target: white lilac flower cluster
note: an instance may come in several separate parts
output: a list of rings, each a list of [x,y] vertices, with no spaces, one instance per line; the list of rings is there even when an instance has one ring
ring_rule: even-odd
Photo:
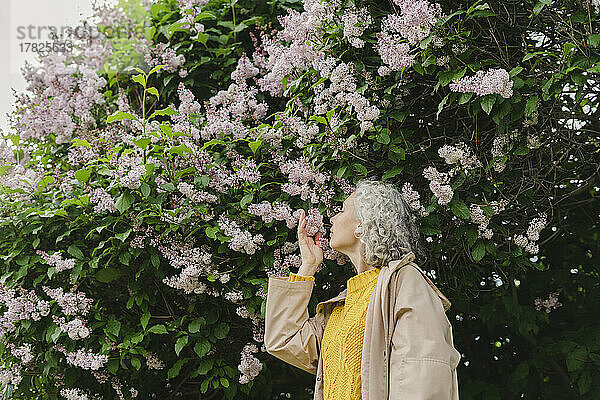
[[[173,288],[185,291],[186,294],[195,293],[195,294],[208,293],[212,295],[218,295],[218,291],[211,289],[204,283],[197,279],[201,276],[210,276],[212,269],[211,260],[211,256],[205,247],[198,248],[184,243],[180,243],[175,239],[170,239],[166,245],[162,244],[158,244],[158,249],[165,258],[169,260],[170,265],[177,269],[181,270],[180,274],[170,277],[166,277],[161,281],[165,284]]]
[[[473,169],[478,168],[483,166],[481,162],[477,158],[469,147],[462,141],[452,145],[444,145],[438,149],[439,156],[445,159],[446,163],[451,165],[456,163],[456,168],[464,170],[466,172]]]
[[[160,42],[155,45],[149,47],[149,52],[145,54],[145,62],[152,68],[162,64],[165,65],[164,70],[168,72],[173,73],[177,71],[177,69],[185,63],[185,56],[181,55],[177,55],[176,51],[171,48],[165,43]]]
[[[42,288],[47,295],[56,301],[65,315],[75,315],[80,314],[84,316],[88,313],[93,302],[93,299],[87,298],[85,293],[76,291],[77,286],[73,286],[70,292],[65,293],[61,287],[55,288],[53,289],[47,286],[43,286]]]
[[[25,343],[17,348],[13,343],[9,343],[5,346],[10,349],[12,355],[20,359],[23,364],[27,364],[31,362],[34,358],[34,354],[32,352],[32,347],[31,343]]]
[[[89,337],[90,333],[89,328],[85,324],[86,322],[82,319],[77,317],[68,322],[66,320],[64,317],[58,317],[54,315],[52,317],[54,322],[60,327],[61,331],[67,334],[71,340],[76,340],[83,339]]]
[[[249,86],[246,80],[253,77],[260,72],[250,61],[244,53],[238,61],[238,65],[231,75],[231,79],[235,82],[231,83],[228,89],[219,91],[216,95],[210,98],[207,107],[207,124],[201,129],[201,135],[204,140],[208,140],[212,138],[219,138],[230,133],[235,139],[244,138],[248,135],[249,131],[242,123],[242,120],[259,120],[265,117],[268,110],[268,105],[264,102],[259,103],[256,97],[258,93],[258,88],[254,86]]]
[[[470,77],[464,77],[459,80],[449,84],[450,90],[454,92],[471,92],[480,96],[497,93],[498,94],[505,98],[510,98],[513,93],[513,86],[514,82],[510,80],[509,73],[503,68],[491,69],[487,71],[480,70],[476,72],[474,76]]]
[[[496,172],[501,172],[505,170],[506,164],[501,158],[507,155],[504,151],[505,147],[508,142],[507,135],[503,134],[499,134],[494,138],[492,146],[491,152],[492,158],[498,158],[494,160],[493,167]]]
[[[262,363],[257,358],[252,355],[252,353],[255,353],[259,350],[255,344],[246,344],[241,353],[241,360],[238,369],[241,373],[239,383],[244,384],[248,383],[255,378],[259,374],[263,367]]]
[[[327,188],[326,184],[330,176],[314,170],[311,165],[308,158],[302,156],[295,160],[291,160],[279,155],[273,156],[273,161],[277,163],[282,173],[287,175],[288,182],[281,186],[281,190],[293,196],[300,195],[301,200],[306,200],[310,197],[311,203],[317,204],[322,200],[327,206],[333,197],[332,191]],[[314,183],[314,188],[311,187],[310,183]]]
[[[91,351],[87,351],[83,349],[79,349],[74,352],[67,352],[63,345],[57,344],[52,347],[57,350],[64,354],[66,358],[67,363],[74,366],[87,370],[97,370],[102,367],[107,363],[109,358],[108,355],[100,354],[95,353]]]
[[[260,245],[264,244],[264,237],[259,233],[253,237],[250,232],[241,230],[236,222],[221,215],[218,221],[219,226],[227,236],[231,236],[232,238],[229,242],[229,247],[230,249],[252,255],[258,250]]]
[[[247,212],[255,215],[260,216],[264,222],[269,223],[275,220],[282,221],[286,221],[286,226],[290,229],[294,228],[297,224],[298,220],[289,204],[286,202],[275,201],[272,204],[266,201],[262,201],[261,203],[255,203],[248,205]]]
[[[532,254],[537,254],[539,250],[539,246],[536,242],[539,238],[539,233],[544,227],[547,223],[547,217],[546,213],[542,213],[539,217],[534,218],[531,220],[525,235],[519,234],[514,236],[514,243],[519,246],[524,248],[528,252]]]
[[[483,209],[480,205],[475,204],[471,204],[470,209],[471,221],[478,225],[478,236],[482,238],[489,239],[493,236],[493,231],[488,227],[491,217],[485,216]],[[490,202],[493,211],[493,215],[503,211],[508,203],[508,201],[504,199],[498,201],[494,201]]]
[[[70,400],[87,400],[89,399],[86,393],[81,390],[82,389],[74,388],[62,388],[60,391],[60,395],[64,397],[65,399]]]
[[[238,290],[234,290],[227,292],[223,297],[227,300],[234,303],[238,303],[244,299],[244,296],[242,292]]]
[[[170,117],[173,124],[172,126],[173,132],[181,132],[188,133],[190,137],[196,140],[200,140],[200,130],[189,121],[189,116],[200,113],[201,109],[201,105],[190,90],[186,88],[182,81],[180,82],[177,91],[180,102],[179,108],[177,106],[178,113],[171,115]],[[204,119],[203,115],[198,122],[201,123]],[[174,105],[170,106],[175,109]]]
[[[76,146],[74,147],[70,147],[68,151],[68,163],[74,166],[85,165],[89,161],[95,159],[97,156],[97,152],[92,149],[85,146]]]
[[[253,330],[253,340],[260,342],[264,342],[264,319],[260,313],[258,312],[254,314],[250,314],[245,306],[240,306],[236,308],[236,312],[240,317],[244,318],[251,319]]]
[[[97,214],[101,213],[105,211],[111,212],[115,212],[117,211],[114,199],[112,197],[104,188],[95,188],[90,194],[89,199],[91,203],[95,204],[94,208],[94,212]]]
[[[365,43],[360,37],[368,27],[372,24],[373,20],[371,16],[366,8],[360,8],[352,7],[344,10],[344,15],[341,17],[344,24],[344,30],[343,32],[344,38],[348,39],[351,45],[357,48],[363,48]]]
[[[421,217],[429,215],[429,212],[426,211],[424,206],[420,202],[420,195],[417,191],[413,189],[412,184],[406,181],[402,186],[401,194],[403,198],[407,203],[412,210],[418,212]]]
[[[40,169],[26,168],[19,164],[17,164],[7,171],[6,176],[0,176],[0,184],[8,188],[15,189],[23,189],[26,193],[16,196],[26,200],[31,195],[27,194],[35,190],[38,184],[44,177],[44,172]]]
[[[37,249],[36,253],[42,257],[50,266],[54,266],[57,272],[73,269],[75,265],[75,259],[71,258],[67,259],[63,259],[61,253],[57,251],[50,255],[43,251]]]
[[[22,380],[21,370],[18,366],[14,365],[6,369],[0,369],[0,383],[5,387],[10,384],[17,386]]]
[[[273,255],[274,259],[274,263],[273,268],[265,267],[267,276],[270,277],[287,277],[290,272],[290,267],[300,267],[301,263],[301,257],[296,254],[292,254],[286,255],[282,261],[282,252],[279,248],[274,250]]]
[[[208,193],[204,191],[198,190],[192,185],[184,182],[180,182],[177,187],[180,192],[191,200],[197,203],[202,203],[206,202],[215,203],[219,199],[215,195]]]
[[[550,313],[552,309],[556,309],[562,306],[562,303],[558,301],[558,296],[560,292],[560,288],[559,290],[549,294],[549,298],[545,300],[541,300],[539,297],[534,300],[534,304],[537,311],[540,311],[544,307],[546,313]]]
[[[26,90],[32,94],[24,93],[16,97],[17,110],[15,114],[11,116],[11,124],[19,134],[22,140],[32,138],[41,139],[51,134],[55,134],[57,144],[70,142],[77,126],[73,116],[77,117],[81,126],[92,124],[94,120],[91,111],[97,104],[104,104],[103,94],[98,91],[105,86],[107,81],[96,73],[94,67],[84,64],[87,60],[82,57],[78,59],[68,59],[66,55],[60,52],[51,52],[40,59],[41,67],[36,67],[26,62],[22,70],[24,77],[28,84]]]
[[[282,129],[285,134],[290,134],[296,139],[295,146],[301,148],[309,144],[315,136],[319,133],[319,126],[313,122],[306,123],[299,117],[285,114],[281,114],[278,119],[282,122]]]
[[[600,14],[600,0],[590,0],[590,4],[592,5],[595,10],[595,12]]]
[[[164,369],[165,365],[164,363],[155,353],[151,352],[147,352],[146,359],[146,364],[148,368],[149,369],[160,370]]]
[[[196,17],[200,14],[200,9],[206,5],[209,0],[177,0],[180,10],[183,17],[177,22],[182,24],[182,27],[186,27],[190,29],[193,33],[197,33],[204,32],[204,25],[196,22]]]
[[[435,167],[431,166],[424,169],[423,176],[430,181],[429,187],[432,192],[437,198],[440,205],[448,204],[451,200],[454,194],[453,190],[449,184],[450,178],[454,175],[455,171],[451,170],[446,173],[439,172]]]
[[[378,70],[379,75],[384,76],[388,75],[391,71],[399,71],[405,66],[411,66],[414,62],[414,55],[409,54],[410,49],[410,45],[418,45],[421,40],[429,36],[431,29],[437,21],[442,16],[441,7],[438,3],[432,4],[425,0],[394,0],[394,3],[400,7],[401,14],[390,14],[383,18],[381,23],[382,29],[377,35],[378,41],[375,47],[381,58],[384,63]],[[401,38],[405,38],[408,42],[401,42]]]
[[[50,306],[48,302],[39,298],[34,291],[29,291],[20,287],[18,288],[19,294],[17,296],[17,289],[8,288],[0,283],[0,302],[8,309],[0,317],[0,336],[12,332],[16,329],[15,322],[22,320],[26,320],[31,319],[38,322],[42,316],[47,316],[50,312]]]

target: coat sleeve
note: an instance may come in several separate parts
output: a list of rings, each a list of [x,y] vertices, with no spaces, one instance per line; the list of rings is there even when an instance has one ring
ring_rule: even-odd
[[[265,315],[265,328],[264,339],[265,347],[268,353],[296,367],[315,375],[317,370],[322,336],[322,326],[319,314],[309,318],[308,305],[314,285],[314,280],[303,280],[291,281],[285,278],[271,277],[269,279]]]
[[[393,325],[389,363],[390,383],[390,400],[458,400],[456,370],[461,354],[453,347],[452,328],[445,314],[441,299],[427,283],[421,273],[414,268],[407,267],[400,270],[395,290],[397,294],[391,319]]]

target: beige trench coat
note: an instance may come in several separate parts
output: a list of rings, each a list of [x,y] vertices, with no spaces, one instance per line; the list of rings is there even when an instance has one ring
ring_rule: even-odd
[[[458,385],[456,369],[461,357],[460,353],[454,348],[452,327],[445,313],[451,304],[448,300],[413,261],[415,253],[409,252],[399,260],[392,261],[381,269],[367,308],[361,364],[361,384],[362,400],[458,400]],[[347,288],[334,298],[318,303],[315,316],[309,318],[308,305],[314,285],[314,281],[302,281],[290,282],[284,277],[269,277],[266,306],[264,343],[268,353],[294,366],[316,375],[314,400],[323,400],[323,369],[321,353],[321,342],[324,330],[332,310],[337,302],[345,299]]]

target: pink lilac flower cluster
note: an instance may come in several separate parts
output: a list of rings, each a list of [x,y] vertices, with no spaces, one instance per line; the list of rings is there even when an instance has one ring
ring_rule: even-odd
[[[564,305],[558,301],[558,296],[560,292],[560,288],[559,290],[549,294],[549,298],[545,300],[541,300],[539,297],[534,300],[535,309],[539,311],[544,307],[546,313],[550,313],[552,309],[556,309]]]
[[[300,195],[301,200],[306,200],[310,198],[311,203],[317,204],[322,200],[326,205],[330,205],[333,194],[329,192],[326,184],[330,177],[323,173],[318,172],[312,167],[308,158],[302,156],[295,160],[290,160],[280,155],[276,155],[272,158],[279,166],[281,172],[287,176],[289,182],[282,185],[281,190],[293,196]],[[312,183],[315,187],[310,187]]]
[[[474,76],[470,77],[464,77],[459,80],[449,84],[450,90],[454,92],[471,92],[480,96],[497,93],[506,98],[512,97],[513,91],[513,86],[514,82],[510,80],[509,72],[502,68],[497,69],[491,69],[487,71],[480,70],[476,72]]]
[[[176,51],[171,48],[165,43],[158,43],[150,48],[150,52],[145,54],[145,61],[152,69],[158,65],[165,65],[164,70],[171,73],[176,72],[185,62],[185,56],[181,55],[177,55]]]
[[[277,201],[271,203],[264,201],[258,204],[252,204],[248,205],[248,212],[254,215],[260,216],[264,222],[269,223],[275,220],[282,221],[286,221],[286,226],[290,229],[294,228],[297,224],[298,220],[297,216],[295,216],[293,211],[287,202]]]
[[[74,352],[67,352],[64,346],[60,344],[57,344],[52,347],[65,355],[67,363],[74,366],[87,370],[97,370],[103,367],[107,363],[109,358],[108,355],[100,354],[95,353],[91,351],[87,351],[83,349],[79,349]]]
[[[200,23],[195,22],[197,16],[201,13],[201,8],[205,6],[208,2],[208,0],[177,0],[178,4],[180,8],[180,12],[184,16],[177,22],[183,24],[182,27],[186,27],[190,29],[192,33],[197,33],[204,32],[204,25]]]
[[[23,364],[27,364],[34,360],[34,355],[32,352],[32,343],[25,343],[18,347],[17,347],[12,343],[6,343],[6,347],[10,349],[12,355],[20,359]]]
[[[238,290],[231,290],[223,295],[224,298],[229,301],[237,304],[238,303],[244,299],[244,296],[242,292]]]
[[[524,248],[528,252],[532,254],[537,254],[539,250],[539,246],[536,242],[539,238],[539,234],[542,229],[546,226],[547,222],[547,216],[545,212],[538,217],[534,218],[531,220],[525,235],[519,234],[514,236],[514,243],[519,246]]]
[[[89,399],[87,394],[80,389],[78,388],[62,388],[60,391],[61,396],[68,400],[87,400]]]
[[[13,332],[16,329],[15,322],[22,320],[30,320],[39,321],[42,316],[47,316],[50,312],[50,306],[48,302],[39,298],[34,291],[29,291],[21,287],[16,289],[7,287],[0,283],[0,303],[4,305],[8,309],[0,317],[0,336]]]
[[[94,123],[91,111],[97,105],[104,104],[103,94],[99,91],[106,85],[107,81],[96,73],[94,69],[75,58],[59,52],[51,52],[40,57],[41,67],[35,67],[26,62],[22,70],[24,78],[28,83],[26,90],[32,94],[24,93],[18,96],[15,103],[17,110],[15,114],[11,116],[11,126],[17,130],[22,140],[33,138],[41,139],[51,134],[56,134],[56,144],[69,143],[78,126],[86,127]]]
[[[288,255],[282,260],[282,250],[278,248],[273,251],[274,263],[273,268],[265,266],[266,273],[268,277],[287,277],[290,272],[290,267],[300,267],[301,263],[301,258],[297,255]]]
[[[5,387],[11,384],[15,386],[19,385],[22,380],[21,369],[18,365],[13,365],[6,369],[0,369],[0,383]]]
[[[417,45],[422,40],[429,36],[432,29],[439,19],[444,17],[439,3],[431,3],[425,0],[394,0],[394,3],[400,7],[400,15],[390,15],[385,22],[386,27],[390,31],[399,33],[402,37],[406,38],[411,45]]]
[[[89,161],[94,159],[97,157],[97,153],[93,150],[85,146],[74,146],[68,149],[68,163],[74,166],[85,165]]]
[[[199,248],[193,246],[189,241],[186,243],[178,237],[168,238],[170,239],[151,240],[161,253],[169,262],[171,266],[180,271],[179,275],[164,278],[162,282],[169,286],[180,290],[184,290],[186,294],[195,293],[195,294],[206,293],[213,294],[213,290],[208,288],[207,285],[199,280],[200,276],[209,276],[212,271],[212,266],[211,255],[208,251],[208,246],[204,245]]]
[[[348,39],[351,45],[357,48],[363,48],[365,43],[360,37],[368,27],[372,24],[373,20],[367,9],[364,7],[360,8],[352,7],[344,10],[342,18],[344,25],[344,33],[343,31],[344,38]]]
[[[242,373],[238,383],[245,384],[254,379],[259,374],[263,367],[262,363],[257,358],[252,355],[252,353],[256,353],[259,350],[255,344],[246,344],[241,353],[241,361],[238,366],[238,370]]]
[[[437,198],[440,205],[444,205],[449,203],[453,197],[454,193],[449,183],[450,179],[454,174],[454,169],[446,173],[439,172],[435,167],[431,166],[423,169],[423,176],[430,181],[429,187],[432,192]]]
[[[78,340],[83,339],[89,337],[90,333],[89,328],[85,325],[86,323],[82,318],[77,317],[68,322],[66,320],[64,317],[58,317],[54,315],[52,317],[54,322],[60,327],[61,331],[67,334],[71,340]]]
[[[201,106],[191,91],[185,87],[184,83],[180,81],[177,92],[181,104],[177,108],[178,113],[171,115],[172,127],[173,132],[182,132],[188,134],[193,140],[200,141],[200,131],[190,120],[190,116],[195,115],[201,112]],[[178,137],[174,136],[169,139],[174,141],[181,140],[185,140],[187,136]],[[202,123],[205,117],[201,116],[197,122]],[[175,108],[175,106],[171,104],[171,108]]]
[[[426,211],[424,206],[420,202],[420,195],[417,191],[413,189],[412,184],[406,181],[402,186],[401,194],[403,198],[407,203],[412,210],[418,212],[420,216],[424,217],[430,214]]]
[[[235,189],[239,189],[243,183],[256,183],[260,181],[261,175],[255,160],[251,158],[243,158],[240,154],[233,150],[227,151],[227,155],[231,161],[231,166],[234,171],[230,178],[230,186]]]
[[[0,184],[8,188],[15,189],[20,189],[25,191],[20,198],[24,200],[29,198],[31,193],[37,189],[37,184],[43,179],[45,174],[41,168],[25,168],[22,164],[17,164],[10,169],[5,176],[0,176]]]
[[[229,247],[230,249],[252,255],[258,250],[260,245],[264,244],[264,239],[261,233],[254,236],[252,236],[250,232],[241,230],[236,222],[221,215],[219,218],[218,223],[219,227],[223,230],[224,234],[233,238],[229,242]]]
[[[489,239],[493,236],[493,232],[488,226],[491,218],[485,215],[481,206],[476,204],[471,204],[470,209],[471,221],[476,224],[478,224],[478,236],[482,238]],[[509,201],[502,199],[498,201],[491,201],[490,204],[492,208],[493,216],[504,210]]]
[[[57,273],[65,270],[69,270],[74,268],[76,260],[72,258],[64,259],[59,251],[55,251],[52,255],[49,255],[45,252],[41,250],[36,250],[36,254],[40,255],[50,266],[55,266]]]
[[[456,163],[456,168],[461,169],[466,172],[483,166],[469,147],[462,141],[452,145],[444,145],[438,149],[439,156],[445,159],[446,163],[451,165]]]
[[[93,299],[87,298],[85,293],[76,291],[77,287],[76,285],[71,288],[70,292],[64,292],[62,287],[55,288],[53,289],[47,286],[43,286],[42,288],[47,295],[56,301],[65,315],[78,315],[85,316],[89,311],[93,303]]]
[[[288,115],[289,114],[280,114],[279,119],[282,123],[283,134],[291,135],[292,138],[296,138],[295,147],[301,148],[309,144],[319,132],[319,126],[313,122],[305,123],[301,117]]]
[[[215,203],[218,201],[218,197],[214,195],[204,191],[196,189],[193,185],[184,182],[180,182],[177,187],[180,192],[194,202],[199,203],[209,202],[210,203]]]
[[[236,310],[236,314],[243,318],[251,319],[253,330],[253,340],[260,342],[264,342],[264,319],[260,313],[258,312],[254,314],[250,314],[247,309],[243,306],[239,306]]]
[[[95,204],[94,209],[95,213],[99,214],[105,211],[111,212],[115,212],[117,211],[114,199],[112,197],[104,188],[95,188],[90,194],[89,199],[91,203]]]
[[[148,368],[149,369],[160,370],[164,369],[165,365],[164,363],[155,353],[151,352],[147,352],[146,357],[146,364]]]
[[[493,167],[496,172],[503,172],[506,166],[506,163],[502,161],[502,157],[506,156],[504,149],[508,142],[507,136],[503,134],[499,134],[494,138],[492,146],[491,154],[493,158],[499,158],[494,160]]]

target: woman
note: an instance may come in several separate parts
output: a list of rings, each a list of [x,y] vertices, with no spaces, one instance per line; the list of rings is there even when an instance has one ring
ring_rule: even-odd
[[[305,215],[300,216],[298,233],[302,262],[297,274],[291,273],[288,278],[269,277],[266,311],[264,343],[268,353],[290,364],[316,375],[314,400],[458,400],[457,368],[461,355],[453,346],[452,327],[444,312],[451,306],[449,301],[413,261],[416,253],[422,255],[415,219],[400,193],[390,184],[369,180],[358,182],[356,190],[344,202],[342,212],[331,218],[331,247],[349,256],[357,274],[347,281],[347,288],[334,298],[317,304],[315,316],[309,318],[308,305],[314,284],[314,274],[323,259],[323,251],[305,231]]]

